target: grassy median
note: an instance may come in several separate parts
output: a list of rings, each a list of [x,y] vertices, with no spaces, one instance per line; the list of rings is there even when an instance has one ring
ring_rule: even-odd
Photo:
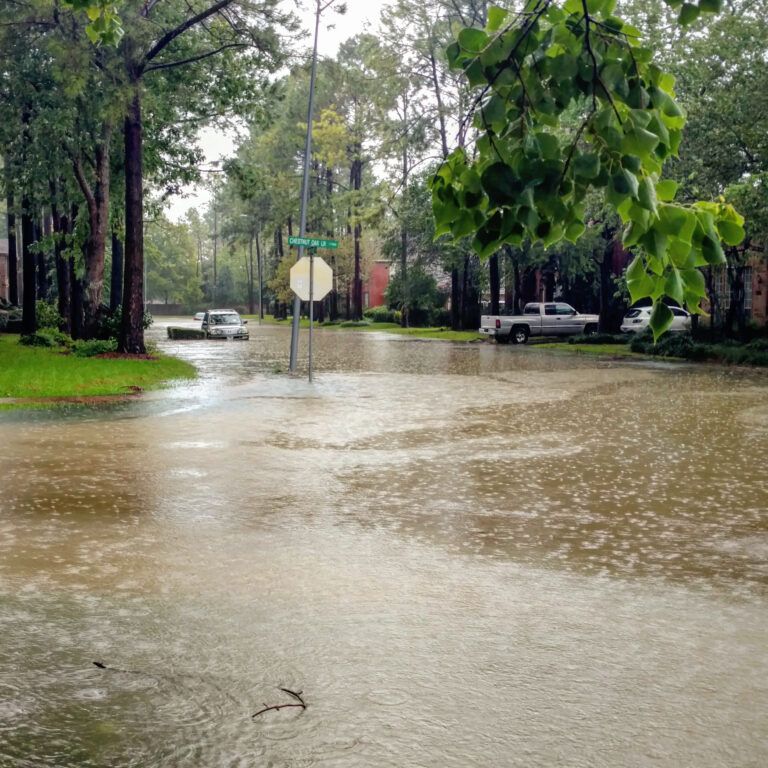
[[[357,322],[339,321],[332,323],[328,322],[322,323],[315,322],[315,329],[360,332],[378,332],[406,336],[410,338],[433,339],[449,341],[460,341],[464,342],[481,340],[485,338],[475,331],[454,331],[449,328],[441,327],[412,327],[404,328],[396,323],[375,323],[364,321]],[[262,320],[264,324],[290,327],[292,319],[278,320],[269,315]],[[253,332],[253,325],[258,323],[258,315],[242,315],[248,320]],[[307,318],[301,318],[299,326],[303,329],[309,327],[309,322]]]
[[[0,408],[22,407],[50,401],[124,395],[161,387],[170,380],[195,378],[195,368],[186,362],[159,354],[146,357],[97,357],[83,358],[68,354],[59,349],[21,346],[18,335],[0,335],[0,399],[10,399],[14,402],[0,403]]]

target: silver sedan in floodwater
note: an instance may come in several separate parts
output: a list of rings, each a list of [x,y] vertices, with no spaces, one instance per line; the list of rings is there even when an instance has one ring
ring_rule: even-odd
[[[207,310],[202,321],[202,330],[206,333],[206,338],[213,339],[236,339],[249,340],[249,332],[247,328],[247,321],[241,319],[239,315],[235,310],[227,309]]]

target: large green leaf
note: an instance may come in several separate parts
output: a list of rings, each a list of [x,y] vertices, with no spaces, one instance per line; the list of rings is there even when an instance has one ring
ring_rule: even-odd
[[[464,28],[459,34],[457,40],[460,47],[470,53],[480,53],[488,43],[489,39],[487,34],[481,30],[474,28]]]
[[[573,162],[573,169],[575,174],[580,177],[587,179],[593,179],[597,177],[600,172],[601,165],[599,157],[596,153],[585,153],[577,156]]]
[[[508,11],[496,6],[491,6],[488,11],[487,31],[492,32],[499,30],[507,18],[508,16]]]
[[[497,162],[490,166],[482,173],[481,182],[492,204],[496,206],[507,205],[514,203],[522,189],[520,181],[510,167],[503,163]]]
[[[739,245],[744,239],[745,235],[745,231],[743,227],[731,221],[722,220],[717,223],[717,229],[719,234],[727,245],[734,246]]]
[[[654,304],[649,322],[649,324],[654,336],[654,340],[657,340],[663,333],[667,331],[673,322],[674,316],[670,309],[665,304],[657,300]]]

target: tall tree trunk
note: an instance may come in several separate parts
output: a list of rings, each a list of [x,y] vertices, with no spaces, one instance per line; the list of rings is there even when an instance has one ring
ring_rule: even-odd
[[[459,278],[459,271],[457,267],[451,268],[451,326],[452,330],[461,330],[461,298]]]
[[[35,305],[36,297],[36,263],[35,254],[31,251],[34,235],[34,228],[29,201],[26,197],[22,199],[21,228],[22,250],[23,297],[22,302],[22,330],[24,334],[34,333],[37,329],[36,309]]]
[[[256,233],[255,243],[256,247],[257,261],[258,287],[259,320],[263,320],[264,316],[263,299],[263,266],[262,257],[258,233]]]
[[[73,166],[75,176],[86,200],[89,220],[89,232],[85,252],[84,334],[86,338],[94,338],[98,329],[100,310],[103,296],[105,261],[109,214],[110,148],[113,126],[109,123],[104,123],[99,138],[94,149],[95,174],[93,186],[88,182],[80,157],[74,159]]]
[[[123,243],[118,234],[114,230],[111,235],[111,265],[110,288],[110,311],[113,312],[122,304],[123,290],[124,252]]]
[[[54,256],[58,295],[57,308],[63,324],[62,330],[71,335],[71,287],[68,261],[63,255],[66,246],[65,238],[69,230],[69,222],[66,216],[61,215],[57,205],[52,205],[52,212],[53,227],[56,237],[54,251]]]
[[[39,300],[46,301],[49,299],[49,291],[48,266],[47,253],[43,250],[39,250],[36,254],[36,268],[37,296]],[[40,244],[44,237],[49,234],[45,212],[40,212],[40,218],[33,221],[33,241]]]
[[[704,273],[707,293],[710,309],[709,338],[710,342],[714,342],[716,338],[716,332],[721,316],[721,310],[720,303],[715,284],[715,276],[713,268],[710,266],[705,269]]]
[[[491,310],[491,315],[498,315],[500,312],[500,285],[499,262],[498,254],[493,254],[489,260],[489,276],[490,288]]]
[[[606,333],[610,332],[610,314],[612,294],[612,282],[611,277],[613,252],[616,247],[616,242],[613,238],[614,234],[613,229],[605,233],[610,238],[606,247],[599,265],[599,277],[600,281],[599,292],[600,299],[599,314],[599,328],[601,332]]]
[[[430,60],[432,79],[432,84],[437,105],[439,129],[443,158],[447,158],[449,151],[447,137],[447,130],[445,116],[445,112],[442,99],[442,90],[437,71],[437,64],[435,51],[431,48],[430,53]]]
[[[145,353],[143,322],[144,306],[143,283],[144,256],[143,249],[143,190],[142,123],[139,85],[134,83],[134,94],[125,120],[124,131],[125,188],[125,263],[123,287],[124,293],[119,344],[120,351],[127,353],[141,354]]]
[[[8,266],[9,288],[9,300],[12,305],[18,305],[19,301],[18,280],[18,260],[16,230],[16,221],[14,205],[15,202],[12,188],[9,181],[7,188],[7,218],[8,240]],[[9,161],[6,157],[5,168],[9,169]]]
[[[735,336],[743,340],[746,328],[744,307],[745,299],[744,273],[745,269],[743,264],[737,263],[727,269],[730,292],[730,301],[726,319],[726,332],[728,336]]]
[[[246,265],[246,270],[248,278],[248,300],[249,314],[251,315],[255,314],[254,287],[254,273],[253,252],[254,236],[252,232],[249,239],[249,244]]]
[[[75,263],[75,259],[71,258],[68,262],[70,286],[71,286],[71,334],[73,338],[78,339],[83,338],[84,324],[84,284],[82,279],[77,276]]]
[[[359,202],[356,194],[353,208],[356,219],[353,229],[354,247],[353,307],[353,320],[362,320],[363,304],[363,298],[361,264],[361,240],[362,226],[358,219]],[[360,192],[362,181],[362,162],[360,155],[362,148],[359,142],[355,145],[355,158],[352,163],[350,175],[351,175],[352,188],[356,193]]]

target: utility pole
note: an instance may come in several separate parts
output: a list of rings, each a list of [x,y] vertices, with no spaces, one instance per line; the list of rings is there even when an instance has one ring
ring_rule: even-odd
[[[309,194],[309,177],[312,141],[312,127],[317,59],[318,40],[320,19],[321,14],[336,1],[334,0],[327,0],[323,4],[320,0],[316,0],[315,26],[310,83],[305,151],[303,175],[300,227],[299,237],[304,238],[306,234],[306,224]],[[294,298],[292,324],[289,371],[295,373],[297,360],[301,301],[297,294]],[[304,246],[299,246],[298,259],[302,258],[304,254]],[[310,300],[310,314],[312,305]],[[310,277],[312,272],[310,267]]]

